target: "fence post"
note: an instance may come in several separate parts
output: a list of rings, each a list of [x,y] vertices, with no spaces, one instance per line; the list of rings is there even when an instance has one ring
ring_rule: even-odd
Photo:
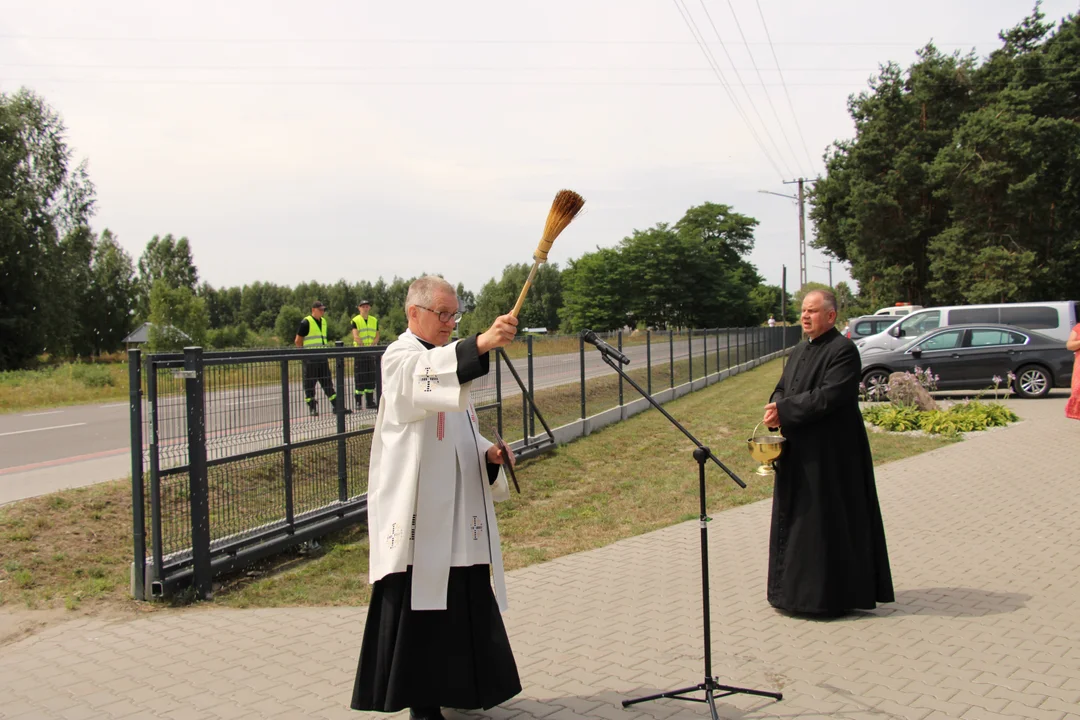
[[[579,334],[580,381],[580,415],[582,420],[586,420],[586,380],[584,338]]]
[[[735,328],[736,337],[735,348],[735,354],[736,366],[741,365],[740,359],[741,355],[740,354],[742,337],[741,328]]]
[[[690,327],[688,330],[688,370],[689,380],[692,384],[694,378],[692,357],[693,353],[693,338],[694,330]]]
[[[534,336],[527,334],[527,362],[528,384],[529,397],[535,397],[534,388],[534,342]],[[535,421],[533,409],[531,404],[527,403],[527,398],[523,395],[524,408],[528,414],[528,429],[526,439],[535,436]]]
[[[189,496],[191,508],[191,531],[193,562],[193,587],[198,599],[210,599],[212,595],[212,578],[210,562],[210,529],[208,487],[206,467],[204,374],[203,351],[201,347],[185,347],[184,352],[184,362],[187,412],[189,477]]]
[[[647,329],[646,332],[646,337],[647,355],[646,359],[647,379],[647,391],[649,396],[652,396],[651,360],[651,330]]]
[[[721,371],[720,362],[720,330],[718,327],[716,335],[716,368],[718,375]]]
[[[374,366],[375,382],[375,409],[377,413],[379,403],[383,396],[383,391],[381,367],[384,353],[378,353],[371,356],[371,362]],[[358,358],[353,361],[356,362]]]
[[[281,380],[283,461],[284,493],[286,520],[291,535],[294,531],[294,506],[293,473],[291,454],[291,424],[290,401],[289,360],[281,360]]]
[[[496,407],[497,422],[497,426],[500,437],[504,435],[503,423],[502,390],[502,379],[501,362],[502,352],[495,352],[495,373],[496,395],[497,409]],[[380,398],[382,397],[380,388]]]
[[[133,595],[136,600],[145,600],[146,578],[146,538],[144,484],[143,479],[143,454],[141,371],[141,353],[139,349],[128,349],[130,418],[131,464],[133,525]]]
[[[669,366],[670,388],[674,390],[675,382],[674,384],[675,368],[673,336],[673,331],[669,328],[668,332],[669,340]]]
[[[618,378],[618,403],[620,407],[624,405],[624,382],[621,373]],[[617,331],[617,348],[621,353],[623,346],[623,335],[621,329]]]
[[[152,581],[162,580],[163,568],[163,550],[160,488],[159,419],[157,371],[152,356],[148,355],[145,359],[145,372],[147,387],[150,435],[148,450],[150,470],[151,522]]]
[[[703,329],[703,376],[707,381],[708,373],[708,345],[707,341],[708,335],[708,329]]]
[[[346,430],[345,421],[345,376],[344,372],[345,356],[340,354],[335,356],[335,387],[336,391],[335,404],[337,443],[337,454],[339,489],[339,500],[344,503],[348,499],[347,476],[347,449],[344,435]],[[335,347],[344,348],[344,342],[339,340],[335,342]]]
[[[529,411],[527,394],[528,390],[522,390],[521,399],[521,414],[523,437],[523,442],[524,446],[528,446],[530,437],[529,428]],[[528,383],[528,355],[527,357],[527,371],[526,384]],[[528,354],[528,340],[526,340],[526,349]]]

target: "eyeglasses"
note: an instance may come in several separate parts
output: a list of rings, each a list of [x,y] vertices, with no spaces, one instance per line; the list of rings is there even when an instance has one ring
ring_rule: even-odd
[[[458,312],[436,311],[423,306],[416,305],[416,307],[429,311],[437,315],[439,322],[443,323],[447,323],[452,320],[456,323],[462,317],[462,313]]]

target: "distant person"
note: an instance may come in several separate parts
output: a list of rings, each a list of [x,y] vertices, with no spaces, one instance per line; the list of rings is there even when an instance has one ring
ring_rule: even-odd
[[[776,323],[776,321],[773,316],[774,315],[770,314],[768,320],[768,325],[770,328],[775,327]]]
[[[836,301],[832,292],[819,290],[808,293],[803,301],[801,323],[808,340],[796,346],[764,412],[763,425],[780,429],[787,442],[776,464],[770,540],[767,594],[769,603],[780,610],[801,614],[839,616],[853,609],[874,609],[876,604],[895,601],[892,580],[869,443],[858,402],[861,364],[857,347],[835,329]]]
[[[510,497],[501,464],[514,461],[481,435],[478,417],[470,399],[471,382],[489,373],[491,351],[512,343],[518,320],[510,315],[499,316],[485,332],[451,342],[459,314],[455,288],[440,277],[425,276],[411,283],[406,300],[408,330],[386,348],[382,363],[383,393],[371,441],[368,496],[369,581],[373,584],[351,704],[351,709],[393,713],[408,707],[413,720],[441,720],[443,706],[461,710],[495,707],[521,692],[519,675],[502,618],[507,602],[499,535],[493,502]]]
[[[330,371],[328,359],[324,357],[320,359],[303,360],[303,387],[306,402],[310,416],[318,416],[318,406],[314,395],[317,382],[321,386],[332,406],[335,402],[336,395]],[[311,308],[311,314],[300,322],[294,341],[296,347],[306,350],[323,349],[329,346],[328,335],[328,322],[325,318],[325,305],[319,301],[314,301]]]
[[[372,355],[362,355],[354,362],[354,395],[357,409],[361,409],[365,406],[376,407],[378,402],[377,393],[378,358]],[[378,319],[370,314],[371,306],[370,300],[362,299],[358,304],[359,314],[352,318],[352,335],[355,347],[367,347],[379,344]],[[366,401],[370,395],[370,403]]]
[[[1080,420],[1080,322],[1072,330],[1066,345],[1067,349],[1075,352],[1071,383],[1071,394],[1066,406],[1066,414],[1068,418]]]

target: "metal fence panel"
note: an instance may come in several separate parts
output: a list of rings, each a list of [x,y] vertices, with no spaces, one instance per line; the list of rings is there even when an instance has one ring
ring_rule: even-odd
[[[364,521],[374,412],[354,393],[358,369],[375,368],[377,392],[381,395],[381,356],[385,348],[334,348],[203,353],[194,347],[181,354],[129,354],[130,372],[134,553],[133,594],[138,599],[166,594],[184,584],[193,584],[198,596],[210,595],[210,576],[232,570],[308,539]],[[639,399],[597,352],[577,336],[521,336],[501,353],[493,353],[491,372],[472,383],[471,396],[485,437],[501,434],[523,457],[550,448],[550,429],[570,428]],[[656,397],[683,384],[735,368],[788,348],[800,339],[797,327],[633,331],[598,334],[631,358],[627,374]]]

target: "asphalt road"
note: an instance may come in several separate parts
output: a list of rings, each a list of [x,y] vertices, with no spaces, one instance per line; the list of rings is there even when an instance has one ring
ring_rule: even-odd
[[[65,407],[19,414],[0,415],[0,504],[60,489],[124,477],[131,472],[129,403],[112,403]],[[282,442],[282,402],[280,385],[273,384],[238,390],[206,392],[208,459],[263,448]],[[157,408],[162,468],[186,464],[186,432],[184,396],[162,397]],[[292,442],[330,434],[336,431],[336,420],[325,397],[319,390],[321,416],[309,418],[299,382],[292,384],[290,396],[290,432]],[[581,374],[579,353],[534,358],[534,388],[539,389],[578,382]],[[614,373],[594,347],[586,345],[585,377],[592,378]],[[494,401],[495,371],[474,383],[473,396],[477,404]],[[646,347],[629,345],[624,352],[632,359],[627,369],[641,368],[646,362]],[[348,430],[372,423],[374,412],[357,412],[346,417]],[[502,374],[503,396],[508,397],[521,393],[516,381],[504,366]],[[653,364],[669,362],[669,348],[666,342],[653,342]],[[686,338],[674,343],[674,360],[685,359],[689,350]],[[703,339],[694,340],[695,375],[700,376]],[[715,372],[716,337],[709,337],[709,372]],[[525,359],[513,361],[523,381],[527,382]],[[346,373],[345,393],[352,397],[352,373]],[[719,351],[725,364],[727,352],[724,338],[720,338]]]

